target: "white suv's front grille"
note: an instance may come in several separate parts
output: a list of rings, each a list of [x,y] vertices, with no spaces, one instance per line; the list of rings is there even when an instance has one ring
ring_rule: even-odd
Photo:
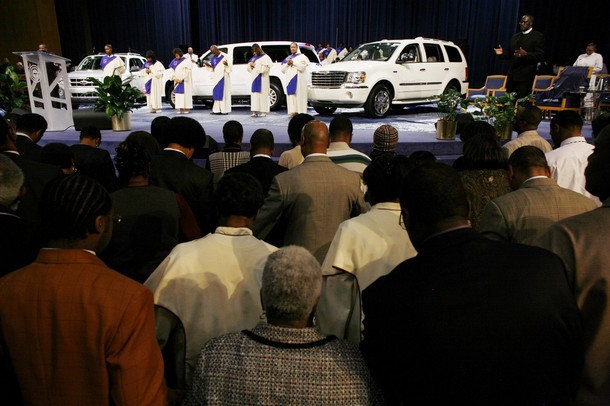
[[[312,86],[320,88],[340,88],[343,84],[346,76],[346,72],[334,71],[325,71],[321,72],[312,72]]]
[[[70,86],[75,87],[83,87],[94,86],[93,82],[85,78],[71,78],[70,81]]]

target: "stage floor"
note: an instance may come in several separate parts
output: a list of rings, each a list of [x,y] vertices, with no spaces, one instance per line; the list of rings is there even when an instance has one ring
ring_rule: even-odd
[[[365,116],[362,109],[338,109],[335,114],[343,113],[352,120],[354,129],[352,147],[367,154],[371,152],[374,131],[380,125],[389,124],[397,128],[399,135],[398,153],[409,155],[414,151],[421,150],[430,151],[442,161],[451,161],[461,154],[462,144],[460,140],[436,140],[435,123],[439,117],[433,105],[414,107],[393,111],[391,115],[383,119],[373,119]],[[289,118],[285,109],[270,113],[265,117],[251,117],[249,106],[233,106],[232,114],[224,115],[210,115],[212,109],[196,106],[187,116],[200,122],[208,135],[212,136],[219,144],[223,145],[222,127],[227,120],[238,120],[244,127],[244,149],[248,148],[247,144],[253,132],[259,128],[266,128],[274,134],[276,146],[276,158],[283,151],[291,147],[287,132]],[[141,130],[150,131],[150,124],[153,119],[161,114],[172,118],[179,114],[166,103],[161,113],[151,114],[145,106],[135,109],[131,115],[131,131],[117,132],[109,130],[102,130],[102,147],[108,150],[113,156],[115,147],[132,131]],[[62,131],[46,132],[40,144],[51,142],[62,142],[68,144],[78,143],[80,133],[72,127]],[[550,141],[549,120],[543,120],[539,127],[539,134]],[[308,112],[317,119],[329,123],[333,116],[320,116],[311,107]],[[590,125],[586,124],[583,130],[583,134],[590,140],[591,132]],[[89,109],[92,107],[85,106],[80,109]]]

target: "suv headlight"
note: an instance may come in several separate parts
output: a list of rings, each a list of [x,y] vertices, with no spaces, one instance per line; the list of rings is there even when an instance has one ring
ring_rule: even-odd
[[[366,77],[366,73],[364,72],[349,72],[346,77],[345,82],[346,83],[357,84],[361,84],[365,82]]]

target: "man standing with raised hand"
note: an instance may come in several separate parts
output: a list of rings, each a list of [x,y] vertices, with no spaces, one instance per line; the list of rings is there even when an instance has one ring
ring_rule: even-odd
[[[211,114],[221,114],[225,115],[231,112],[231,83],[230,74],[232,66],[232,62],[228,56],[228,55],[220,51],[216,45],[211,45],[210,50],[213,55],[209,62],[205,62],[206,66],[213,71],[213,80],[214,84],[213,91],[213,110]]]

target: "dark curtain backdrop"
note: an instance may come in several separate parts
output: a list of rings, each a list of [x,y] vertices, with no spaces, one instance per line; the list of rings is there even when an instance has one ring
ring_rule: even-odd
[[[106,42],[112,43],[116,51],[136,50],[143,53],[148,49],[154,49],[163,63],[168,64],[172,47],[192,45],[199,55],[208,49],[210,44],[267,40],[295,40],[316,44],[330,42],[335,47],[338,41],[355,46],[368,41],[422,36],[451,40],[461,46],[468,58],[471,86],[481,86],[487,75],[505,73],[508,67],[506,63],[497,59],[492,50],[498,43],[507,48],[509,39],[518,29],[517,22],[522,13],[532,13],[535,17],[535,27],[547,36],[547,59],[550,64],[571,64],[589,41],[598,42],[600,54],[610,55],[608,48],[608,28],[603,16],[603,2],[587,0],[578,2],[539,0],[323,0],[309,2],[286,0],[128,0],[108,0],[102,4],[89,0],[55,0],[63,52],[64,56],[78,61],[94,48],[98,53]]]

